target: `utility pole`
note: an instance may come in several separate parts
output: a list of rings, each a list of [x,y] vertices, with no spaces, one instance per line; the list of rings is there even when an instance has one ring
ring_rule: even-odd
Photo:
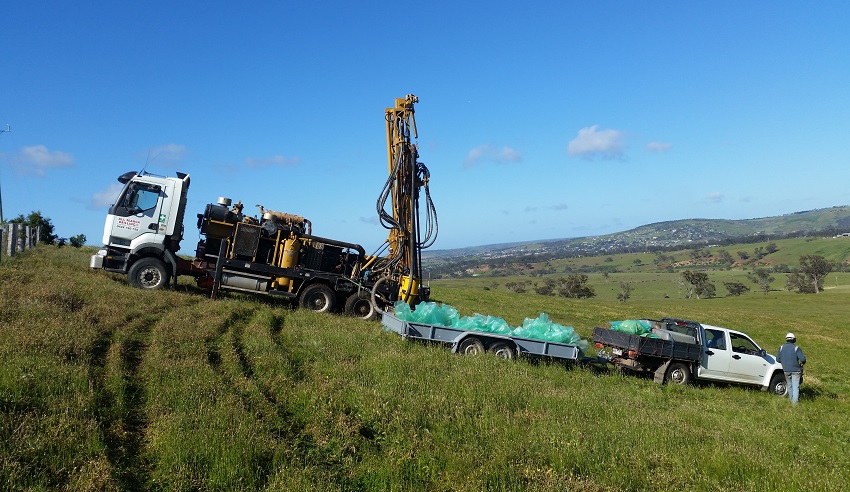
[[[1,226],[6,223],[5,222],[3,218],[2,207],[2,187],[0,182],[0,226]],[[5,129],[0,129],[0,134],[8,132],[12,132],[11,127],[8,123]]]

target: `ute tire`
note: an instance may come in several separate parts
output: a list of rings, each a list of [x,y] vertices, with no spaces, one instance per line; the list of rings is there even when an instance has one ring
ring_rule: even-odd
[[[772,376],[769,384],[768,391],[772,394],[779,396],[786,396],[788,391],[786,378],[783,372],[778,372]]]
[[[679,362],[670,365],[666,374],[665,382],[669,384],[686,385],[691,382],[692,376],[690,371],[686,364]]]

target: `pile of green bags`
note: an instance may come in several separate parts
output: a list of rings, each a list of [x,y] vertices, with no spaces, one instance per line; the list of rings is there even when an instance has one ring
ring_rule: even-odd
[[[476,331],[503,335],[562,343],[576,346],[584,353],[588,347],[588,342],[582,339],[575,331],[573,327],[563,326],[549,320],[547,313],[541,313],[536,319],[526,318],[522,326],[518,327],[511,327],[503,318],[475,313],[473,316],[460,317],[457,309],[449,305],[430,302],[419,303],[414,312],[408,304],[399,300],[394,306],[395,310],[395,316],[406,321],[450,327],[470,331]]]
[[[624,320],[622,321],[614,321],[610,322],[611,326],[611,330],[634,335],[651,338],[658,338],[658,336],[653,333],[651,324],[647,321],[643,320]]]

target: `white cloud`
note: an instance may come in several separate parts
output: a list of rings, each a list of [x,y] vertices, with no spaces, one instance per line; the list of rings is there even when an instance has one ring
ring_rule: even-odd
[[[248,167],[255,168],[274,166],[294,166],[300,163],[300,158],[296,157],[288,158],[281,155],[275,155],[270,157],[258,158],[246,157],[244,162]]]
[[[123,185],[119,183],[111,183],[108,187],[93,194],[90,201],[89,208],[97,209],[110,206],[114,203],[123,187]]]
[[[724,197],[723,193],[717,192],[711,192],[706,196],[706,200],[711,203],[718,203],[722,201]]]
[[[580,129],[576,138],[569,142],[567,150],[569,155],[581,157],[590,160],[597,158],[606,159],[621,159],[626,146],[625,141],[626,134],[622,131],[610,129],[604,130],[599,130],[598,124],[593,126]]]
[[[472,167],[483,161],[489,161],[498,163],[509,162],[518,162],[522,161],[522,154],[518,151],[510,147],[505,146],[500,149],[490,144],[485,144],[476,147],[470,150],[464,162],[464,167]]]
[[[74,166],[74,159],[69,153],[60,151],[49,151],[45,145],[36,145],[34,146],[22,147],[20,151],[11,157],[11,162],[16,169],[19,175],[34,175],[40,177],[44,177],[48,169]]]
[[[658,153],[662,153],[668,151],[672,147],[672,143],[658,142],[650,142],[646,144],[646,149],[651,152]]]

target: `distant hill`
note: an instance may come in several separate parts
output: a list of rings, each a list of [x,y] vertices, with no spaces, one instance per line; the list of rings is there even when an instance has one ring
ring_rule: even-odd
[[[850,232],[850,206],[838,206],[829,208],[798,212],[772,217],[736,220],[716,219],[687,219],[654,223],[638,227],[627,231],[600,236],[495,244],[447,250],[423,251],[423,260],[427,262],[438,262],[452,258],[469,257],[498,257],[548,254],[558,258],[580,255],[597,255],[632,251],[661,250],[679,247],[693,243],[718,244],[745,239],[774,238],[798,236],[813,232],[835,233]]]

